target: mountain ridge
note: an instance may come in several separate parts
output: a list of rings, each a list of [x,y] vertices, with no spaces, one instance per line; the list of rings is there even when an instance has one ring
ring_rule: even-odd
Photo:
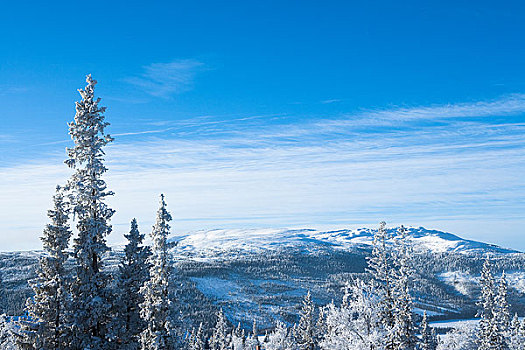
[[[173,263],[176,269],[174,284],[177,308],[191,310],[196,325],[207,320],[207,316],[221,307],[232,323],[242,322],[248,330],[255,318],[262,327],[272,327],[272,320],[279,319],[295,323],[296,308],[309,290],[318,307],[341,299],[344,285],[354,279],[370,280],[365,266],[371,251],[372,236],[375,230],[370,228],[329,230],[305,229],[273,229],[225,229],[203,230],[180,234],[175,233],[170,236]],[[505,270],[512,292],[509,299],[513,308],[512,312],[525,313],[525,254],[491,244],[464,239],[452,233],[418,227],[407,227],[408,239],[414,250],[411,260],[415,269],[413,294],[415,311],[419,313],[425,311],[433,319],[473,318],[477,310],[476,303],[479,297],[479,275],[486,256],[491,260],[496,276]],[[26,299],[33,294],[26,282],[35,277],[35,270],[42,251],[0,252],[0,273],[5,297],[1,306],[3,312],[12,315],[19,315],[23,312]],[[113,245],[103,262],[111,274],[117,273],[120,259],[123,253],[123,245]],[[390,228],[392,234],[398,228]]]
[[[298,229],[282,229],[268,228],[266,229],[215,229],[194,231],[186,234],[172,234],[169,239],[178,246],[174,250],[182,254],[201,253],[221,254],[220,253],[234,250],[254,253],[296,246],[305,246],[318,244],[323,245],[329,245],[337,249],[348,249],[371,246],[373,241],[373,234],[378,230],[369,228],[327,230],[319,230],[310,228]],[[498,246],[494,244],[461,238],[455,234],[434,229],[428,229],[421,227],[406,227],[408,241],[415,251],[422,252],[443,253],[447,252],[469,254],[499,254],[522,253],[517,250]],[[398,227],[388,228],[389,233],[394,234]]]

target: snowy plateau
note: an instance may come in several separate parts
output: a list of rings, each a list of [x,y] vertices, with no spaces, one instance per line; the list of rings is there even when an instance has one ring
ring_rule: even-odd
[[[261,330],[273,328],[277,319],[289,323],[296,322],[301,302],[307,292],[311,292],[314,302],[319,305],[341,300],[343,285],[356,278],[367,280],[371,278],[366,271],[366,257],[370,254],[374,229],[363,228],[355,230],[324,231],[309,229],[293,229],[205,230],[182,234],[173,234],[169,237],[175,271],[173,285],[175,298],[174,305],[181,322],[195,324],[211,322],[208,315],[222,307],[230,322],[249,329],[255,319]],[[479,297],[479,278],[484,259],[489,255],[497,275],[505,270],[509,284],[509,300],[512,313],[525,314],[525,254],[493,245],[464,239],[446,232],[413,227],[408,229],[408,240],[413,251],[412,260],[415,270],[412,282],[415,312],[422,314],[425,310],[432,321],[474,318],[477,308],[475,304]],[[25,300],[32,294],[26,281],[34,277],[40,251],[0,252],[0,271],[3,283],[2,312],[14,316],[23,314]],[[123,247],[115,245],[104,260],[111,271],[116,271]]]

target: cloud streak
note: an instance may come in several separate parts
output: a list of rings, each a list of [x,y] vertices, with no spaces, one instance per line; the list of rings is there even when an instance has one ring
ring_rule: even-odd
[[[3,84],[5,85],[0,85],[0,96],[12,95],[13,94],[25,93],[29,91],[28,87],[23,86],[7,85]]]
[[[374,224],[383,219],[393,224],[423,225],[454,231],[467,237],[525,249],[525,245],[516,246],[514,233],[525,227],[525,184],[522,179],[525,168],[525,105],[522,94],[493,101],[441,106],[420,107],[364,112],[356,115],[304,123],[265,123],[266,116],[243,117],[227,122],[211,117],[162,124],[167,128],[123,134],[107,149],[108,185],[117,193],[110,203],[117,211],[113,221],[116,233],[111,240],[119,242],[131,218],[136,216],[146,230],[152,223],[159,192],[166,193],[175,219],[174,227],[176,231],[220,227],[345,226]],[[46,164],[30,164],[22,167],[1,169],[0,192],[5,193],[0,206],[9,209],[0,214],[1,232],[26,232],[28,242],[43,227],[51,193],[56,183],[62,183],[68,176],[60,158],[46,160]],[[32,198],[28,210],[22,211],[23,198]],[[421,120],[441,120],[441,122],[420,124]],[[136,133],[146,135],[147,139],[133,139]],[[507,234],[497,231],[504,226]],[[369,120],[374,120],[374,126],[370,128]],[[17,227],[23,221],[25,228]]]
[[[442,120],[463,118],[488,117],[499,117],[524,113],[525,109],[525,94],[514,94],[505,97],[489,101],[483,101],[443,105],[427,106],[404,108],[395,108],[386,110],[366,111],[356,115],[349,115],[347,118],[332,120],[323,125],[327,127],[334,127],[347,126],[356,123],[362,125],[394,125],[403,123],[427,120]]]
[[[166,63],[154,63],[147,66],[143,67],[143,73],[137,76],[128,77],[124,80],[129,83],[144,91],[148,94],[155,97],[168,98],[172,96],[192,89],[196,74],[204,69],[204,63],[191,59],[185,59],[183,60],[177,60]]]

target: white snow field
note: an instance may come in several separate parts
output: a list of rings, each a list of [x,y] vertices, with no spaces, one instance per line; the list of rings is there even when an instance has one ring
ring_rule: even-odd
[[[372,245],[374,229],[366,228],[326,231],[304,228],[306,229],[221,229],[197,231],[182,235],[171,235],[171,241],[178,242],[176,251],[182,253],[190,253],[196,257],[201,256],[204,251],[208,256],[225,251],[242,251],[255,253],[267,250],[273,250],[293,246],[309,244],[316,245],[329,245],[335,248],[347,249],[352,247]],[[422,227],[407,227],[407,233],[414,250],[438,253],[450,252],[470,254],[499,253],[512,253],[516,251],[481,242],[463,239],[453,234],[436,230],[429,230]],[[396,228],[388,230],[393,232]]]

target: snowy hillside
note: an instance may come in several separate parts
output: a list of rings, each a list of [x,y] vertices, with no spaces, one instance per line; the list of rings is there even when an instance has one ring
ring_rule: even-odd
[[[373,229],[325,231],[308,229],[265,229],[221,230],[217,229],[183,234],[172,234],[170,241],[177,244],[172,248],[176,268],[176,307],[192,318],[184,321],[196,324],[209,321],[208,315],[221,306],[233,324],[240,322],[248,329],[255,318],[262,328],[271,327],[275,319],[296,322],[297,306],[309,290],[316,304],[323,305],[341,299],[343,285],[354,278],[367,279],[366,257],[370,255]],[[449,233],[421,228],[408,228],[409,239],[415,251],[412,261],[416,269],[414,281],[415,312],[422,313],[424,309],[433,319],[453,319],[474,317],[476,310],[475,304],[479,296],[479,274],[486,253],[491,253],[496,273],[504,270],[508,276],[512,304],[518,307],[512,311],[525,312],[525,254],[484,243],[466,240]],[[2,311],[15,316],[23,311],[25,299],[31,295],[26,281],[33,276],[39,252],[0,253],[0,272],[2,276],[5,299]],[[104,260],[109,269],[115,271],[123,248],[116,245]]]
[[[248,229],[244,230],[236,229],[227,230],[223,229],[198,231],[185,235],[175,235],[171,237],[171,241],[178,242],[176,252],[185,253],[189,255],[216,254],[227,251],[242,251],[255,253],[267,250],[281,249],[287,247],[308,246],[312,247],[329,245],[335,248],[347,249],[358,247],[364,247],[372,245],[374,229],[362,228],[353,230],[346,229],[333,231],[321,231],[313,229]],[[407,227],[409,239],[416,251],[422,252],[426,251],[434,253],[451,253],[478,254],[491,253],[496,254],[515,253],[516,251],[481,242],[463,239],[453,234],[435,230],[429,230],[422,227]],[[397,228],[391,228],[390,232],[394,232]]]

